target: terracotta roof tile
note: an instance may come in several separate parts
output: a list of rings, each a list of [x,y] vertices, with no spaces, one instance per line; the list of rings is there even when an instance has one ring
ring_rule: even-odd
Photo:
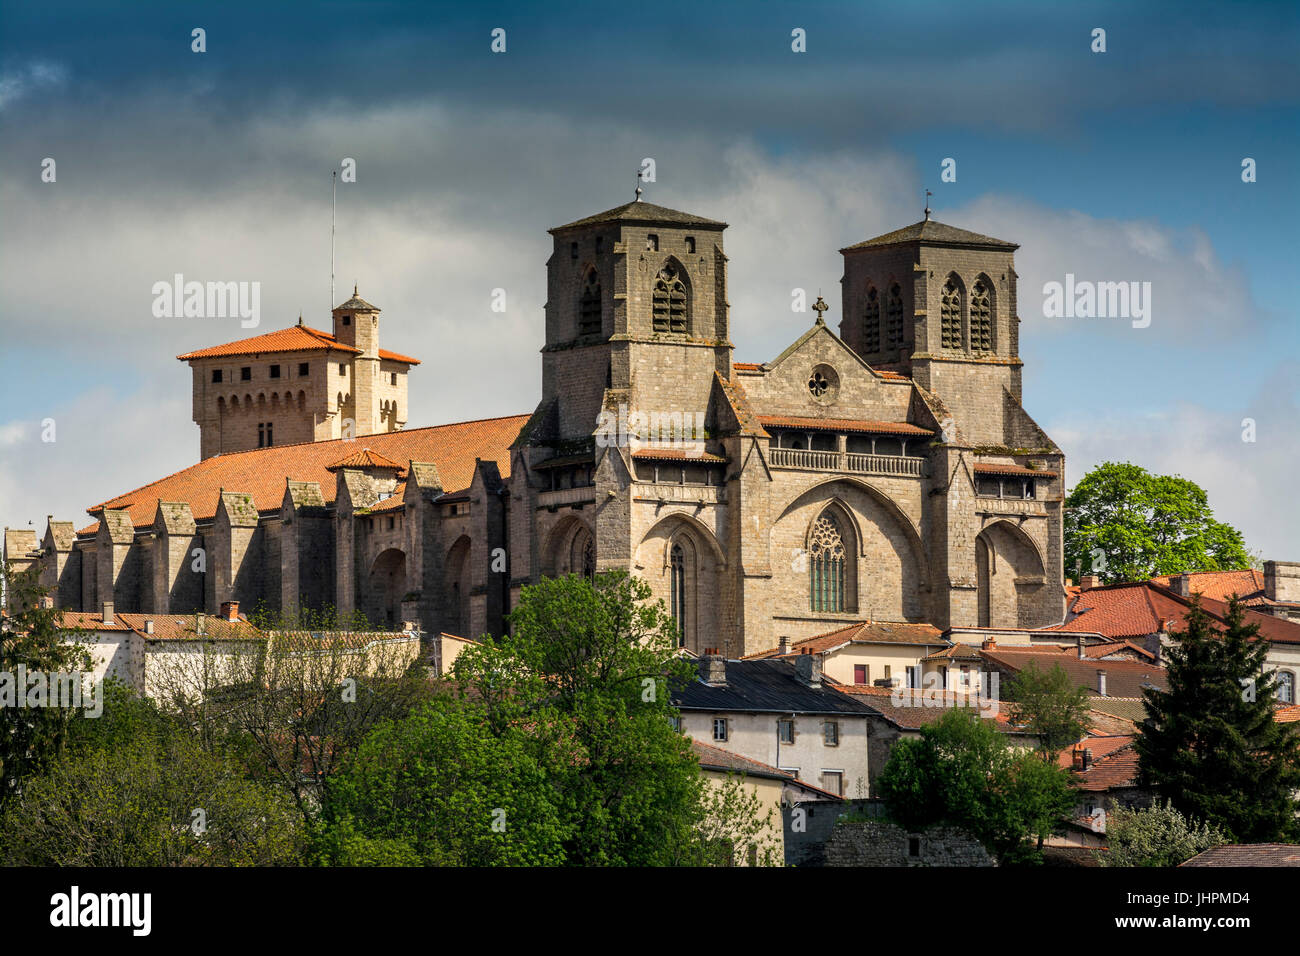
[[[373,451],[366,447],[324,467],[331,472],[345,468],[383,468],[404,471],[405,466]]]
[[[765,427],[779,427],[880,434],[893,434],[909,436],[933,436],[933,431],[908,423],[792,416],[777,416],[759,415],[759,422]]]
[[[1216,600],[1225,602],[1234,594],[1243,599],[1261,596],[1264,589],[1263,573],[1254,569],[1214,572],[1193,572],[1188,575],[1190,591]],[[1151,581],[1163,587],[1173,588],[1173,576],[1154,576]]]
[[[693,462],[724,463],[728,460],[724,456],[703,452],[693,452],[686,449],[662,448],[644,448],[633,452],[632,458],[642,460],[683,461]]]
[[[1141,698],[1144,685],[1148,683],[1162,690],[1167,686],[1165,669],[1148,661],[1107,660],[1080,659],[1068,652],[1051,658],[1047,664],[1039,663],[1040,668],[1049,669],[1059,664],[1077,687],[1086,688],[1093,697],[1089,706],[1101,706],[1097,685],[1099,670],[1105,671],[1107,678],[1107,697]],[[1011,673],[1017,672],[1040,656],[1037,654],[1008,646],[980,651],[985,659]]]
[[[301,325],[295,325],[287,328],[232,342],[188,352],[178,356],[178,360],[187,361],[210,358],[291,352],[333,350],[356,355],[361,354],[362,350],[339,342],[332,333]],[[379,358],[415,365],[421,364],[418,359],[380,348]]]
[[[759,363],[733,362],[732,365],[734,371],[745,372],[756,372],[761,371],[761,366]]]
[[[1222,846],[1209,849],[1181,864],[1186,867],[1300,867],[1300,845],[1280,844],[1248,844]]]
[[[106,501],[89,510],[94,515],[104,509],[126,509],[136,528],[152,525],[159,501],[189,502],[196,522],[214,518],[221,489],[251,495],[259,513],[280,508],[287,479],[319,483],[326,506],[334,502],[337,484],[326,466],[337,461],[361,439],[339,439],[258,449],[212,457],[152,483]],[[390,460],[434,462],[446,491],[454,493],[468,489],[473,479],[476,458],[496,462],[503,479],[510,475],[509,445],[528,416],[506,417],[363,436],[371,450]],[[98,524],[82,529],[81,534],[93,534]]]
[[[976,462],[973,467],[976,474],[1043,477],[1054,478],[1058,476],[1058,472],[1047,470],[1029,468],[1021,465],[983,462]]]
[[[791,655],[806,653],[819,653],[851,643],[873,643],[946,646],[947,642],[938,628],[926,623],[880,622],[865,621],[853,623],[833,631],[794,642],[789,646]],[[747,655],[743,659],[754,659],[780,656],[780,647]]]

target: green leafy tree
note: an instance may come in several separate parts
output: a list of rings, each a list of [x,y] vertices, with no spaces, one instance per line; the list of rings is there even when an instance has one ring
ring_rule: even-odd
[[[1220,829],[1236,842],[1286,842],[1300,836],[1294,794],[1300,786],[1300,737],[1291,726],[1274,721],[1276,682],[1265,670],[1268,643],[1257,639],[1258,625],[1246,623],[1242,606],[1233,599],[1221,630],[1195,601],[1186,618],[1187,630],[1170,635],[1176,643],[1167,653],[1167,691],[1147,687],[1144,696],[1148,718],[1136,743],[1142,777],[1183,813]]]
[[[430,701],[405,718],[378,726],[346,761],[332,783],[332,797],[317,836],[321,861],[342,865],[552,865],[564,862],[561,810],[548,783],[547,772],[522,732],[512,729],[493,735],[480,704],[443,698]]]
[[[1073,793],[1067,772],[1031,753],[1012,753],[991,720],[981,718],[974,709],[953,708],[936,722],[921,729],[919,737],[897,743],[878,783],[890,817],[907,829],[921,829],[944,822],[967,830],[1004,864],[1037,862],[1040,858],[1038,848],[1043,838],[1067,816],[1073,807]]]
[[[547,768],[561,808],[566,862],[576,865],[667,865],[687,858],[701,816],[702,778],[688,742],[671,724],[670,682],[693,679],[693,665],[677,656],[677,629],[660,602],[652,602],[649,585],[622,572],[607,572],[591,580],[577,576],[543,580],[523,591],[519,605],[510,616],[511,634],[499,641],[469,648],[458,656],[452,672],[464,695],[482,703],[493,732],[500,734],[513,727],[531,731],[541,765]]]
[[[1032,661],[1006,685],[1010,716],[1012,720],[1029,728],[1038,738],[1045,755],[1053,757],[1066,747],[1080,739],[1086,731],[1089,703],[1087,690],[1076,686],[1058,662],[1050,671],[1045,671]]]
[[[8,865],[109,867],[203,865],[287,865],[301,862],[300,824],[288,795],[248,780],[238,765],[206,750],[187,732],[156,737],[146,735],[109,749],[69,749],[54,760],[42,775],[25,781],[20,799],[14,800],[0,821],[0,858]]]
[[[89,671],[92,663],[83,645],[65,638],[59,610],[42,606],[42,599],[49,590],[39,585],[37,568],[16,574],[7,564],[2,571],[10,612],[0,619],[0,680],[7,683],[11,694],[26,694],[28,688],[17,686],[20,667],[27,675],[50,675]],[[0,703],[0,812],[16,796],[25,780],[39,773],[57,757],[73,723],[82,719],[82,711],[66,707],[18,707]],[[89,686],[83,686],[83,695],[90,692]]]
[[[1175,476],[1153,475],[1135,464],[1110,462],[1095,467],[1075,487],[1066,498],[1065,525],[1065,566],[1082,574],[1095,573],[1107,583],[1145,580],[1153,576],[1187,572],[1244,569],[1252,563],[1239,531],[1214,519],[1205,491],[1191,481]]]
[[[1107,849],[1095,854],[1098,864],[1109,867],[1168,867],[1177,866],[1201,852],[1229,841],[1225,834],[1207,824],[1191,820],[1167,802],[1163,805],[1140,809],[1115,808],[1106,815]]]
[[[685,865],[710,866],[732,866],[736,865],[783,866],[783,841],[779,843],[775,835],[783,824],[775,808],[769,806],[765,813],[757,791],[747,787],[745,774],[728,774],[724,780],[707,785],[704,790],[701,809],[701,818],[696,825],[696,837],[686,858],[679,862]]]

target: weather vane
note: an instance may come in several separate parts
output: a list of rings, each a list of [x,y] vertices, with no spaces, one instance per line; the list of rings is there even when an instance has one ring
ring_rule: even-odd
[[[924,210],[925,220],[929,222],[932,211],[929,204],[929,200],[933,193],[927,189],[925,190],[926,202],[925,208]]]

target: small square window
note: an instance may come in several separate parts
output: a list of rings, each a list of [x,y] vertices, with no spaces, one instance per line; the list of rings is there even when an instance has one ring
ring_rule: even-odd
[[[713,722],[713,739],[716,741],[727,741],[728,737],[728,722],[726,718],[715,718]]]
[[[659,251],[659,236],[656,234],[647,234],[646,249],[649,251]]]
[[[392,372],[390,378],[390,384],[395,387],[398,384],[397,379],[397,372]]]
[[[858,664],[854,666],[854,683],[861,685],[869,684],[869,665]]]
[[[274,364],[270,366],[270,379],[279,379],[281,376],[281,366],[278,364]]]
[[[222,370],[218,369],[214,369],[212,372],[212,377],[211,379],[212,383],[220,383],[223,381],[222,374]]]
[[[820,786],[824,789],[838,796],[843,796],[843,775],[841,771],[822,771],[821,775]]]
[[[310,365],[306,362],[298,364],[298,377],[308,377]]]
[[[793,744],[794,740],[794,721],[787,719],[778,720],[778,730],[780,742],[786,744]]]
[[[242,367],[240,375],[241,375],[241,381],[251,381],[251,367]]]
[[[685,240],[688,253],[693,254],[696,252],[696,247],[695,238],[691,236],[687,236]]]

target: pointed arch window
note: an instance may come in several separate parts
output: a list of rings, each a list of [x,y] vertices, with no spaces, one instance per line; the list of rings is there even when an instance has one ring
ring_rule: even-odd
[[[583,576],[589,580],[593,580],[596,572],[596,565],[594,549],[594,543],[590,535],[588,535],[585,542],[582,552],[581,561],[581,572]]]
[[[830,612],[843,612],[846,607],[846,576],[847,552],[845,540],[835,516],[828,512],[823,512],[813,524],[809,549],[810,603],[813,611]]]
[[[677,625],[679,646],[685,646],[686,617],[686,563],[684,549],[680,543],[674,543],[670,550],[670,613]]]
[[[890,350],[900,349],[904,346],[903,323],[903,304],[900,284],[894,283],[890,288],[886,308],[886,317],[885,330],[886,348]]]
[[[600,334],[602,326],[602,310],[600,282],[595,268],[589,268],[585,276],[579,309],[578,331],[580,335]]]
[[[971,350],[979,352],[988,352],[993,351],[992,326],[991,291],[987,280],[981,276],[973,286],[970,304],[971,328]]]
[[[654,286],[652,298],[653,328],[654,332],[687,332],[687,312],[688,300],[686,287],[678,273],[677,267],[671,262],[665,264],[659,273]]]
[[[963,349],[962,332],[962,293],[954,278],[949,278],[944,285],[941,302],[941,348],[952,350],[959,350]]]
[[[1296,679],[1294,673],[1287,671],[1278,671],[1276,675],[1277,683],[1277,701],[1286,704],[1296,704]]]
[[[875,287],[868,288],[866,305],[864,315],[864,351],[868,354],[880,352],[881,338],[881,305],[878,292]]]

